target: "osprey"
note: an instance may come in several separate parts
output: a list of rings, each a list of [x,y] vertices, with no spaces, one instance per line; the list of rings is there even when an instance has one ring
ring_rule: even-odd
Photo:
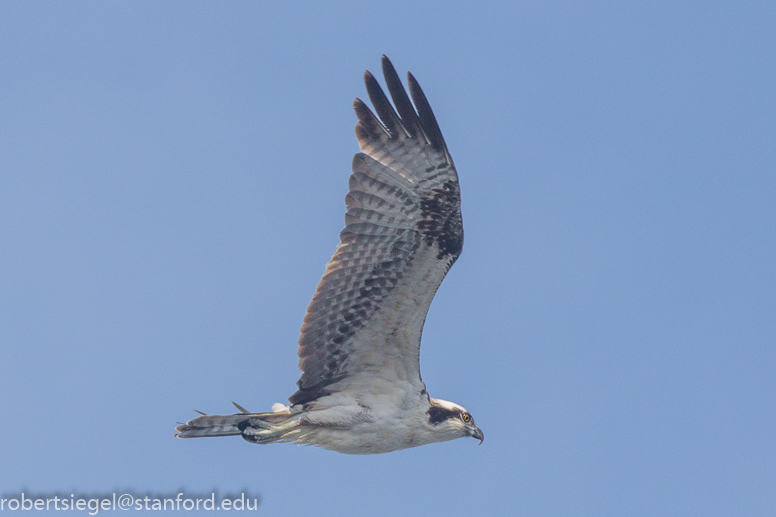
[[[409,88],[414,107],[389,59],[383,55],[382,68],[395,110],[371,72],[365,72],[366,89],[378,117],[358,98],[353,103],[358,120],[355,131],[361,152],[354,156],[346,201],[345,229],[340,234],[341,241],[327,267],[304,317],[298,351],[301,374],[296,392],[289,399],[290,405],[275,403],[269,413],[252,413],[233,402],[241,413],[225,416],[204,414],[178,427],[176,437],[185,438],[240,435],[250,443],[296,442],[349,454],[378,454],[463,437],[473,437],[483,442],[483,434],[468,411],[458,404],[430,397],[420,376],[419,353],[422,329],[431,302],[443,279],[462,251],[463,233],[457,173],[435,117],[417,81],[408,73]]]

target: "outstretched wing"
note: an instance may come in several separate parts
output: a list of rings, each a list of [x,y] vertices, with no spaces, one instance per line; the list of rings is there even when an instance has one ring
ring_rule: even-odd
[[[424,389],[419,370],[419,349],[423,324],[432,299],[447,272],[460,254],[463,242],[463,234],[457,173],[433,113],[417,81],[408,73],[408,81],[414,107],[390,61],[383,55],[382,64],[386,83],[396,109],[391,104],[372,74],[365,72],[366,88],[379,120],[359,98],[353,103],[358,120],[355,129],[361,152],[354,156],[346,202],[347,210],[339,247],[328,264],[304,319],[298,350],[302,375],[298,383],[299,390],[288,399],[293,404],[302,404],[357,383],[362,390],[380,392],[380,379],[410,382]]]

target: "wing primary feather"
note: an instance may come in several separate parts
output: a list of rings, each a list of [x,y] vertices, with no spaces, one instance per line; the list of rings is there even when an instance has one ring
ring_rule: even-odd
[[[409,136],[400,119],[378,82],[370,72],[366,71],[364,75],[364,80],[368,94],[378,116],[386,128],[390,131],[392,136],[398,137],[400,131],[404,137]]]
[[[419,84],[412,74],[408,72],[408,83],[411,96],[417,110],[423,130],[432,146],[440,151],[444,152],[449,162],[452,163],[447,147],[437,121],[424,93]]]
[[[361,144],[369,143],[373,140],[379,140],[381,136],[386,139],[390,138],[390,134],[386,127],[381,123],[364,102],[357,98],[355,98],[353,106],[359,122],[356,126],[356,132],[357,138]]]
[[[404,127],[411,136],[416,138],[422,136],[422,131],[417,114],[403,86],[395,69],[389,59],[383,54],[382,61],[382,65],[387,87],[395,105]]]

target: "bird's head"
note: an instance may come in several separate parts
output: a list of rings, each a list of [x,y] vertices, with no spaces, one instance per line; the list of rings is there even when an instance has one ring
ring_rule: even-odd
[[[473,437],[480,440],[481,444],[484,439],[484,434],[476,425],[472,416],[466,409],[459,405],[445,400],[430,398],[430,406],[427,412],[428,420],[429,424],[442,439],[439,441],[449,440],[462,437]]]

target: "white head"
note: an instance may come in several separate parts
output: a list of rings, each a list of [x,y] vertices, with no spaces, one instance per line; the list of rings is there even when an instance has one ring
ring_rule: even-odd
[[[463,437],[473,437],[479,439],[481,444],[484,439],[484,435],[481,430],[477,427],[472,416],[462,406],[445,400],[429,398],[430,406],[427,412],[429,425],[433,430],[435,434],[439,437],[439,441],[445,441]]]

